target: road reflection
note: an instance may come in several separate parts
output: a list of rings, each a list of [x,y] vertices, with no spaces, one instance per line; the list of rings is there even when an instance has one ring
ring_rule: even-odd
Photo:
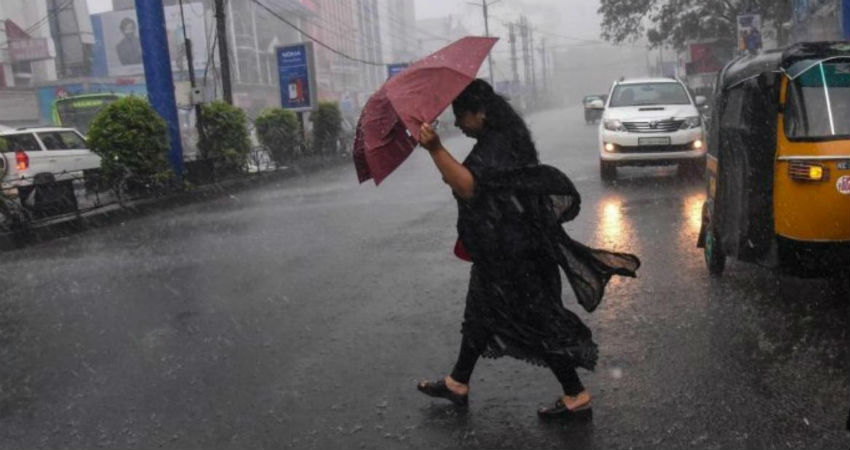
[[[705,200],[705,193],[700,192],[691,194],[684,198],[682,205],[683,226],[679,227],[678,237],[679,243],[683,248],[687,249],[695,247],[698,235],[700,230],[702,217],[702,207]]]
[[[618,251],[626,251],[635,252],[634,246],[636,243],[635,231],[625,210],[625,202],[623,198],[618,196],[614,196],[601,199],[597,207],[597,225],[594,232],[593,245],[600,248]]]

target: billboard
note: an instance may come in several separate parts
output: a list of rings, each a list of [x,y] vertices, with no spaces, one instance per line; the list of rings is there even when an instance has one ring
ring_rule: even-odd
[[[8,52],[10,57],[13,62],[24,62],[40,60],[52,58],[50,46],[46,38],[33,38],[24,30],[19,27],[15,22],[7,18],[4,22]]]
[[[317,88],[314,53],[311,41],[276,48],[276,52],[280,85],[281,104],[283,108],[298,112],[315,110],[318,106],[317,99]]]
[[[737,16],[738,36],[738,51],[749,51],[754,52],[762,48],[762,39],[761,32],[762,26],[761,15],[757,14],[746,14]]]
[[[720,71],[731,55],[727,56],[722,56],[718,54],[718,44],[715,42],[703,42],[701,43],[693,43],[689,44],[690,56],[690,62],[686,66],[686,75],[693,75],[707,73],[714,73]]]
[[[136,12],[133,8],[129,10],[113,11],[92,15],[92,28],[95,35],[94,64],[93,72],[97,76],[122,76],[139,75],[144,73]],[[205,31],[205,14],[203,2],[183,3],[186,33],[192,42],[193,52],[193,62],[196,70],[203,68],[207,61],[207,43]],[[187,71],[187,65],[183,35],[183,24],[181,20],[180,5],[164,7],[169,52],[173,71],[177,73]]]

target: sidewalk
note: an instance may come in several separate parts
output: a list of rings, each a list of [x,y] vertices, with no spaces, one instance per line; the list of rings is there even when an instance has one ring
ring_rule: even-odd
[[[243,190],[261,186],[266,183],[316,172],[329,168],[352,163],[350,156],[323,159],[319,158],[306,159],[289,166],[269,171],[246,174],[207,185],[195,186],[190,189],[156,198],[144,198],[128,202],[124,207],[117,203],[113,203],[72,214],[67,214],[37,222],[27,230],[17,233],[0,233],[0,252],[24,248],[28,246],[75,234],[86,230],[110,225],[159,211],[183,206],[204,201]]]

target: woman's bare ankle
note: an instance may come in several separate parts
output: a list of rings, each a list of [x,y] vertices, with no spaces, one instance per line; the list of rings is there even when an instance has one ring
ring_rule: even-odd
[[[455,380],[448,374],[444,379],[446,385],[449,389],[457,394],[462,395],[468,395],[469,389],[468,384],[461,383]]]
[[[591,399],[589,392],[586,390],[584,390],[574,396],[564,395],[562,396],[562,400],[565,406],[570,409],[573,410],[580,408],[583,408],[590,405]]]

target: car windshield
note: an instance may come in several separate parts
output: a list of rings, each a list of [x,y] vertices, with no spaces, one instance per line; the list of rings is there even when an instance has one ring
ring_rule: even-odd
[[[661,82],[657,83],[623,84],[615,87],[609,107],[645,106],[650,105],[683,104],[690,104],[690,99],[684,88],[679,83],[669,82]]]
[[[789,93],[786,105],[785,124],[786,135],[790,138],[825,138],[850,135],[850,122],[846,119],[850,114],[850,59],[839,59],[816,64],[796,76],[789,84]]]

